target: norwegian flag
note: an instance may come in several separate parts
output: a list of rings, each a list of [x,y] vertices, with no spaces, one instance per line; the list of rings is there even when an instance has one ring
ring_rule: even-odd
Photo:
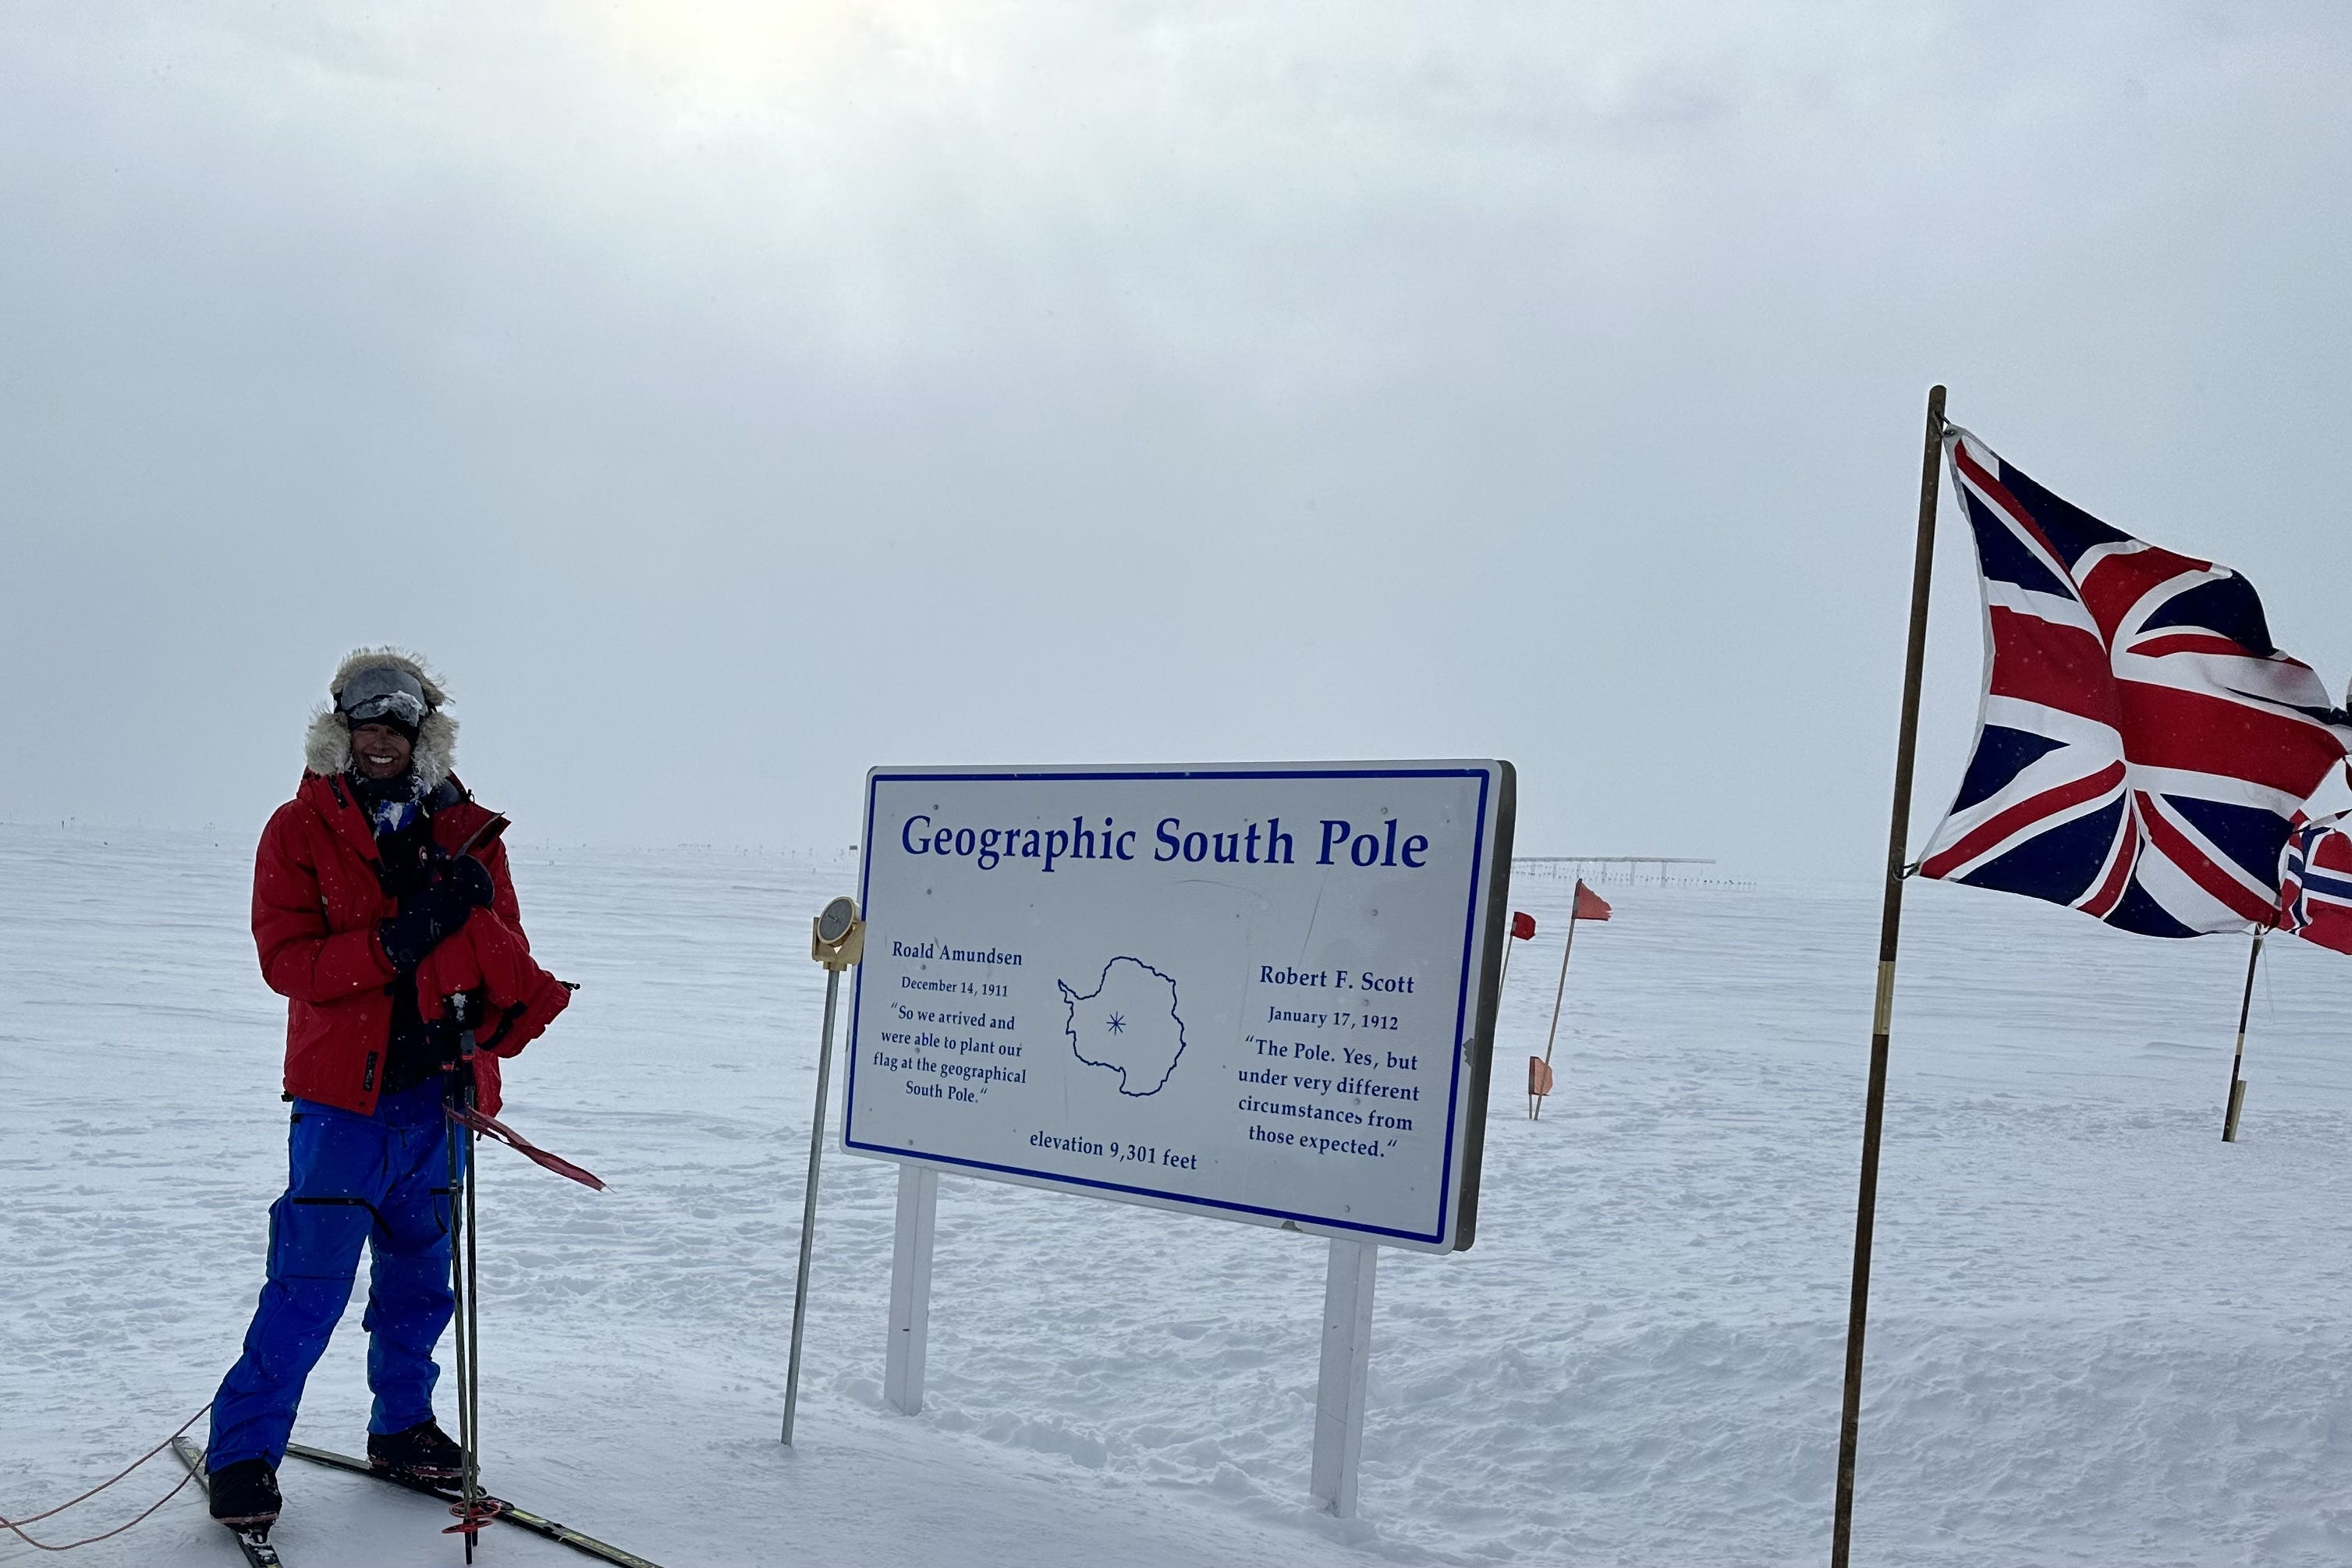
[[[2254,588],[2233,572],[2135,540],[2044,489],[1956,426],[1945,437],[1952,479],[1974,535],[1986,625],[1985,685],[1975,746],[1958,795],[1918,868],[1919,875],[2022,894],[2077,909],[2120,929],[2168,938],[2243,929],[2276,919],[2283,851],[2303,804],[2352,745],[2352,720],[2334,707],[2316,674],[2273,646]]]
[[[2288,838],[2281,869],[2280,928],[2315,943],[2352,954],[2352,836],[2340,825],[2346,814],[2340,813],[2314,821],[2299,822]]]

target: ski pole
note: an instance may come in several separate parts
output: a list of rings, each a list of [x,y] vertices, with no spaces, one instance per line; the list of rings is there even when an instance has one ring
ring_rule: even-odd
[[[458,1079],[452,1089],[464,1114],[449,1135],[448,1160],[451,1173],[453,1331],[461,1462],[461,1501],[455,1510],[460,1521],[454,1531],[465,1536],[465,1562],[471,1563],[479,1524],[477,1507],[478,1489],[478,1346],[477,1211],[473,1179],[477,1148],[470,1121],[476,1100],[473,1076],[476,1039],[468,1019],[469,998],[460,992],[450,999],[451,1017],[459,1026]]]
[[[459,1187],[470,1173],[462,1170],[460,1128],[446,1130],[452,1250],[450,1279],[453,1300],[452,1329],[461,1461],[470,1441],[469,1414],[466,1390],[468,1363],[465,1311],[467,1293],[463,1262],[463,1244],[467,1228]],[[447,1091],[455,1096],[460,1093],[454,1081]]]
[[[476,1193],[477,1135],[469,1122],[464,1130],[466,1158],[465,1203],[467,1363],[463,1374],[467,1435],[464,1449],[462,1495],[466,1563],[471,1563],[478,1537],[477,1504],[479,1494],[479,1456],[478,1228]],[[470,1112],[477,1109],[478,1093],[473,1071],[477,1039],[468,1026],[460,1032],[461,1092],[465,1108]]]

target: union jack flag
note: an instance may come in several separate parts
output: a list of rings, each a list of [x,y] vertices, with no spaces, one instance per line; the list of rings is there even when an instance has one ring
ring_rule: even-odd
[[[1975,747],[1954,803],[1919,865],[1919,875],[2022,894],[2074,908],[2123,930],[2168,938],[2240,930],[2278,919],[2283,851],[2303,805],[2352,745],[2352,719],[2334,707],[2315,673],[2274,647],[2255,589],[2236,573],[2133,539],[2046,490],[1956,426],[1944,441],[1954,485],[1974,535],[1985,619],[1986,672]]]
[[[2298,822],[2288,838],[2281,873],[2280,927],[2309,941],[2340,952],[2352,952],[2352,836],[2340,825],[2344,812],[2313,821]]]

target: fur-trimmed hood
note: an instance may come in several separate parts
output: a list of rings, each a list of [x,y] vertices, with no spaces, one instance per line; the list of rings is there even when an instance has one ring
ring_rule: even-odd
[[[331,700],[314,710],[305,738],[305,765],[310,773],[324,776],[338,775],[352,767],[350,733],[333,703],[354,676],[365,669],[389,667],[405,672],[419,681],[428,706],[414,746],[413,767],[425,792],[438,787],[453,772],[457,723],[443,710],[449,698],[436,674],[415,655],[404,650],[386,647],[357,649],[344,658],[330,684]]]

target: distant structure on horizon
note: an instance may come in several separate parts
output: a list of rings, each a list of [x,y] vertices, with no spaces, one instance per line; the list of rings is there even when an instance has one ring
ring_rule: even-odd
[[[1709,858],[1647,856],[1588,856],[1513,857],[1512,864],[1515,873],[1525,868],[1525,874],[1535,877],[1572,878],[1594,881],[1615,880],[1611,868],[1622,868],[1622,880],[1636,883],[1643,879],[1643,868],[1654,867],[1657,870],[1656,885],[1666,885],[1671,877],[1670,868],[1680,866],[1711,866],[1717,863]],[[1588,876],[1586,868],[1599,868]]]

